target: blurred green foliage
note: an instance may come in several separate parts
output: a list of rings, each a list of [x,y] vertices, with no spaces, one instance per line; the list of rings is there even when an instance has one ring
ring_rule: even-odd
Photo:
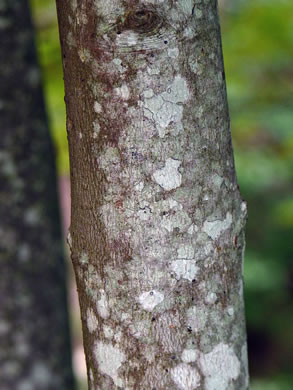
[[[52,134],[55,144],[57,152],[57,166],[60,174],[69,174],[69,164],[68,149],[65,122],[66,114],[65,115],[64,92],[63,75],[60,45],[59,40],[55,0],[30,0],[36,31],[36,39],[39,58],[42,68],[43,80],[47,107],[51,128]]]
[[[247,246],[245,258],[245,293],[249,348],[250,370],[252,379],[257,376],[259,380],[252,380],[252,390],[285,390],[293,388],[293,334],[292,330],[293,318],[293,195],[293,71],[293,2],[289,0],[227,0],[221,2],[222,37],[232,132],[238,180],[243,197],[247,200],[249,215],[247,226]]]
[[[243,197],[248,201],[249,215],[247,226],[247,246],[245,262],[245,291],[249,348],[250,368],[252,379],[252,390],[288,390],[293,388],[293,334],[292,330],[293,318],[293,241],[292,237],[293,219],[293,109],[293,0],[221,0],[220,6],[223,46],[234,149],[238,179]],[[53,0],[31,0],[37,31],[37,45],[42,66],[48,110],[51,121],[53,135],[58,153],[58,167],[61,174],[68,173],[69,168],[65,124],[65,115],[63,83],[55,4]]]

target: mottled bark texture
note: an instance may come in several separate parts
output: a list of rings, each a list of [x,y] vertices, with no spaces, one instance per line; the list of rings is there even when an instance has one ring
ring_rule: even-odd
[[[54,155],[48,129],[33,39],[33,31],[27,1],[19,0],[5,0],[0,2],[0,123],[1,129],[0,152],[0,354],[0,390],[73,390],[73,379],[71,366],[70,341],[67,314],[65,269],[57,203]]]
[[[65,79],[72,190],[72,217],[69,240],[79,293],[90,389],[168,389],[243,390],[248,388],[245,326],[243,300],[242,267],[246,205],[241,199],[235,177],[216,0],[143,0],[139,1],[111,0],[57,0]]]

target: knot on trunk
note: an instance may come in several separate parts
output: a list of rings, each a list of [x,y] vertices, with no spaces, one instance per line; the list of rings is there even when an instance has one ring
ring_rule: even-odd
[[[120,30],[132,30],[141,33],[148,33],[158,29],[161,24],[161,18],[153,9],[149,8],[144,8],[140,7],[130,11],[126,16],[124,22],[119,25]]]

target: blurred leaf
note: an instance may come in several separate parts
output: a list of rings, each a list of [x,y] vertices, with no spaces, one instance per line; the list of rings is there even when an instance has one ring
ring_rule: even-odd
[[[284,270],[281,264],[276,259],[262,258],[260,255],[247,250],[246,253],[244,273],[246,288],[249,290],[261,291],[282,289],[285,279]]]
[[[250,389],[253,390],[292,390],[292,378],[288,378],[278,377],[271,380],[261,379],[251,381],[251,384]]]
[[[37,46],[39,58],[42,67],[45,93],[45,98],[51,127],[51,131],[57,152],[57,166],[59,174],[68,174],[69,170],[69,158],[65,120],[66,116],[65,112],[63,75],[61,57],[61,52],[59,40],[56,9],[56,5],[54,0],[42,0],[42,2],[35,0],[30,0],[37,32]]]
[[[235,147],[235,160],[237,173],[239,178],[240,188],[251,194],[266,190],[270,191],[270,187],[276,187],[280,186],[285,182],[290,181],[292,177],[292,167],[290,167],[286,161],[281,159],[269,150],[268,151],[256,150],[250,150],[239,152]],[[267,196],[269,196],[268,192]]]
[[[275,222],[279,224],[280,226],[284,226],[288,227],[293,226],[293,197],[291,197],[291,198],[280,201],[275,207],[273,211],[273,215]]]

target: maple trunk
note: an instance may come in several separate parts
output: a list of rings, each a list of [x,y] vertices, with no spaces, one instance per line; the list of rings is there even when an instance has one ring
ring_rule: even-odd
[[[209,390],[248,389],[248,381],[242,274],[246,205],[239,194],[234,167],[219,26],[216,1],[166,0],[125,1],[86,0],[82,1],[57,0],[65,82],[72,193],[72,218],[69,239],[79,294],[90,389],[204,389]]]

